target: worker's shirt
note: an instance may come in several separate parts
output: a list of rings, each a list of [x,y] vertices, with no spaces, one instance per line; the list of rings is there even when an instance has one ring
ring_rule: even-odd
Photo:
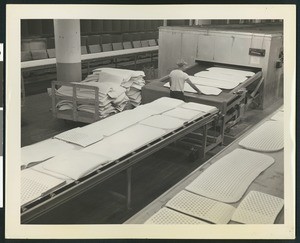
[[[171,80],[170,85],[170,90],[173,91],[179,91],[183,92],[184,90],[184,88],[185,80],[189,78],[188,74],[187,74],[181,70],[172,70],[169,76]]]

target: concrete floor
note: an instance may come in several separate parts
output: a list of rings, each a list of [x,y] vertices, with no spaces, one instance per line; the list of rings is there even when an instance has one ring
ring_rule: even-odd
[[[185,151],[178,151],[168,147],[148,157],[133,167],[132,182],[132,196],[133,200],[131,210],[127,210],[124,198],[116,196],[125,192],[125,173],[121,173],[111,178],[105,182],[78,196],[72,200],[67,202],[42,216],[33,222],[35,224],[117,224],[122,223],[151,202],[193,171],[203,163],[224,148],[224,146],[219,146],[202,160],[197,160],[193,162],[188,161],[188,153]],[[25,108],[22,112],[21,144],[24,146],[49,138],[59,133],[84,124],[60,120],[53,118],[50,108],[51,106],[51,98],[45,93],[26,97],[26,103]],[[282,100],[280,100],[265,110],[249,110],[239,126],[232,128],[227,137],[227,144],[235,139],[282,105]]]

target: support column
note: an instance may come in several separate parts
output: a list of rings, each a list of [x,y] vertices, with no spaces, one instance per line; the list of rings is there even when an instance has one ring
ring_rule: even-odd
[[[80,20],[74,20],[54,19],[54,27],[55,45],[56,53],[57,81],[66,82],[77,82],[82,80],[81,61],[81,51],[80,24]]]

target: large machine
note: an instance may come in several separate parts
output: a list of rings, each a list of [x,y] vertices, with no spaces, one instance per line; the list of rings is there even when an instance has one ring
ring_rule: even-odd
[[[185,71],[188,75],[192,76],[200,71],[202,71],[212,67],[222,67],[239,69],[245,71],[250,71],[256,73],[232,89],[222,89],[222,92],[218,95],[211,95],[201,94],[201,95],[185,92],[187,101],[216,106],[220,110],[224,117],[224,128],[229,128],[237,123],[245,112],[247,106],[255,99],[259,104],[261,96],[261,87],[263,80],[262,73],[260,68],[247,67],[234,65],[228,65],[219,63],[196,60],[195,64],[188,67]],[[153,81],[142,88],[142,102],[145,103],[151,102],[161,97],[169,97],[169,88],[164,85],[169,82],[169,76],[164,76],[163,78]]]
[[[261,69],[264,77],[263,90],[262,108],[267,107],[280,97],[282,92],[283,72],[282,62],[283,56],[283,25],[249,25],[245,26],[241,25],[234,26],[208,27],[160,27],[159,34],[159,76],[163,77],[176,67],[176,60],[183,59],[190,65],[194,64],[197,59],[206,61],[236,65],[247,66]]]
[[[159,34],[159,80],[155,80],[144,87],[142,91],[142,95],[143,103],[147,103],[160,97],[165,96],[169,96],[169,88],[164,85],[169,81],[168,76],[171,70],[176,69],[176,63],[179,59],[183,59],[187,62],[189,66],[185,71],[192,76],[198,72],[206,70],[212,67],[218,67],[246,71],[250,71],[256,74],[232,89],[223,89],[219,95],[199,95],[191,93],[186,93],[187,100],[200,103],[217,106],[222,112],[225,117],[225,128],[230,127],[237,123],[250,103],[254,104],[258,108],[263,109],[282,98],[283,90],[283,34],[282,25],[276,25],[259,25],[211,26],[207,27],[193,26],[178,27],[174,26],[168,26],[160,27]]]

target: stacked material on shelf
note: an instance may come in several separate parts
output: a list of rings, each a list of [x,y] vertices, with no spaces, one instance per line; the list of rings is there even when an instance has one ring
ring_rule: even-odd
[[[117,83],[121,86],[125,88],[126,88],[126,94],[129,98],[130,102],[134,107],[138,106],[141,102],[141,90],[142,88],[145,84],[145,79],[144,81],[145,73],[142,71],[137,71],[124,69],[110,68],[99,68],[94,70],[93,71],[93,75],[98,74],[99,76],[99,82],[112,82]]]
[[[73,83],[78,84],[85,85],[89,86],[98,87],[99,91],[99,107],[100,119],[116,113],[124,110],[129,100],[125,93],[126,89],[114,83],[110,82],[83,81],[85,82]],[[81,87],[76,89],[77,96],[78,98],[94,100],[95,98],[95,91],[91,89]],[[62,86],[56,91],[57,95],[66,96],[72,97],[73,93],[73,88],[68,86]],[[68,100],[63,100],[57,103],[57,107],[61,110],[72,109],[73,105],[72,101]],[[95,108],[94,104],[83,104],[78,106],[78,110],[87,111],[85,112],[95,113]]]

